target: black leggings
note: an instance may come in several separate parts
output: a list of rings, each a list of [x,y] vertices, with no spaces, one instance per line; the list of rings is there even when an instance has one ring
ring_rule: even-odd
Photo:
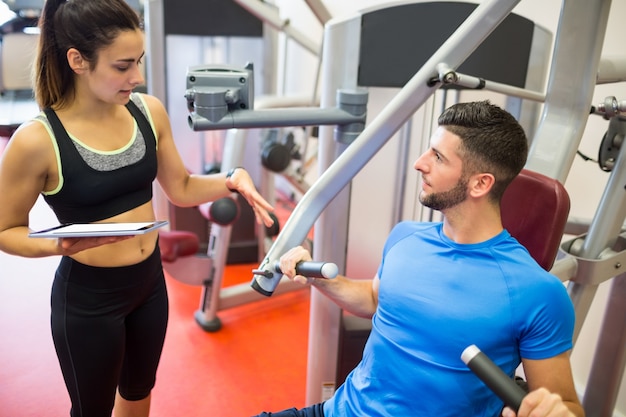
[[[168,300],[158,244],[152,255],[138,264],[124,267],[94,267],[82,264],[68,257],[63,257],[56,272],[51,299],[52,310],[51,317],[52,334],[57,354],[72,405],[70,416],[75,417],[111,417],[117,388],[124,399],[134,401],[146,398],[155,384],[155,376],[165,337],[168,317]]]

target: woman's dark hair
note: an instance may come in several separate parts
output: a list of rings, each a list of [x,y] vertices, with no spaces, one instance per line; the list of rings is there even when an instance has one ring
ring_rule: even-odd
[[[528,141],[524,131],[518,122],[510,113],[488,101],[481,101],[468,103],[458,103],[445,110],[438,119],[438,124],[461,138],[461,148],[459,152],[463,161],[464,172],[469,175],[482,172],[492,173],[496,179],[490,194],[493,201],[500,201],[505,189],[523,168],[526,163],[528,152]]]
[[[74,73],[68,63],[66,55],[70,48],[77,49],[93,70],[97,62],[98,53],[101,49],[111,45],[120,32],[141,29],[141,24],[137,13],[123,0],[46,0],[39,22],[40,34],[37,54],[34,70],[35,97],[40,108],[63,107],[74,94]]]

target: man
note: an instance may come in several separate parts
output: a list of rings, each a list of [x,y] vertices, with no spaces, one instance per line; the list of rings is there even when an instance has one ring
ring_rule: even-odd
[[[573,307],[562,283],[539,266],[522,246],[503,229],[500,213],[500,200],[506,188],[525,165],[529,146],[523,129],[509,113],[487,101],[457,104],[444,111],[427,151],[416,160],[414,167],[422,176],[420,203],[443,213],[443,222],[401,222],[391,232],[384,247],[382,261],[373,280],[355,280],[342,276],[332,280],[310,279],[295,274],[295,264],[312,258],[302,247],[293,248],[281,257],[280,268],[290,278],[303,283],[310,283],[344,309],[362,317],[372,317],[372,330],[364,351],[362,360],[328,401],[299,410],[293,409],[277,413],[263,413],[259,416],[359,417],[388,416],[398,417],[487,416],[515,416],[461,361],[460,355],[468,345],[475,344],[512,377],[519,364],[523,365],[530,393],[524,399],[516,416],[582,416],[584,412],[576,396],[569,359],[574,321]]]

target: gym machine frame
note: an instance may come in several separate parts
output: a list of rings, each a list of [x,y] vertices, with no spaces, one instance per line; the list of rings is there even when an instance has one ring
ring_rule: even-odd
[[[194,247],[196,242],[191,242],[188,246],[185,240],[194,241],[192,233],[181,240],[184,254],[172,262],[164,262],[165,269],[178,280],[187,284],[203,286],[199,310],[194,315],[197,323],[206,331],[218,331],[221,327],[221,322],[217,316],[217,311],[265,298],[245,284],[221,287],[231,232],[231,225],[210,222],[208,249],[206,254],[194,253],[190,257],[187,246]],[[159,0],[145,1],[148,71],[147,83],[149,92],[165,101],[165,81],[162,72],[154,69],[165,67],[165,59],[162,46],[164,34],[163,2]],[[196,67],[200,81],[194,84],[200,87],[197,96],[201,101],[207,98],[212,101],[216,96],[207,91],[202,91],[203,79],[208,75],[220,78],[219,85],[233,87],[239,91],[243,87],[242,101],[252,103],[254,97],[246,95],[253,92],[252,67],[242,70],[216,66],[211,68]],[[315,55],[319,55],[320,45],[298,30],[281,20],[275,7],[253,1],[240,0],[241,5],[265,22],[284,33]],[[232,128],[226,134],[221,170],[226,170],[242,164],[244,147],[240,145],[246,140],[247,130]],[[293,107],[297,105],[304,105],[304,99],[276,97],[262,100],[259,107]],[[329,14],[318,0],[307,0],[308,5],[318,17],[328,19]],[[258,230],[260,256],[264,255],[265,228],[261,225]],[[286,282],[278,292],[285,292],[295,289],[301,289],[301,286]],[[188,105],[193,106],[196,96],[196,91],[188,91]],[[165,213],[168,209],[157,199],[157,209]],[[332,118],[343,117],[342,113],[336,114],[330,112],[325,115]],[[261,188],[265,186],[265,176],[262,180]],[[242,79],[238,76],[244,77],[244,85],[239,84]],[[154,190],[158,198],[160,189]],[[267,197],[267,192],[261,189],[263,195]],[[217,100],[226,100],[226,96]],[[231,86],[229,80],[235,81]],[[232,96],[227,99],[232,102]],[[190,119],[190,124],[195,123]]]
[[[441,83],[431,82],[460,65],[482,41],[512,10],[519,1],[492,0],[483,2],[400,91],[349,147],[344,143],[333,143],[331,132],[320,128],[320,177],[303,197],[259,267],[267,270],[288,249],[301,243],[314,221],[316,226],[314,258],[335,262],[345,271],[345,235],[335,227],[345,221],[349,195],[348,184],[361,168],[427,99]],[[591,373],[582,401],[588,416],[610,416],[614,407],[626,359],[625,351],[626,329],[622,321],[626,314],[626,278],[622,273],[624,255],[621,232],[626,214],[626,203],[622,188],[626,180],[626,172],[622,146],[610,175],[610,179],[588,233],[563,246],[564,256],[556,262],[554,271],[562,280],[569,280],[568,291],[576,309],[576,338],[585,319],[599,283],[614,278]],[[532,142],[527,168],[564,182],[575,157],[591,107],[592,94],[596,84],[601,52],[611,0],[564,0],[562,7],[546,93],[528,92],[523,94],[533,100],[545,98],[542,118]],[[339,321],[339,309],[313,289],[311,302],[309,362],[307,388],[307,404],[319,401],[322,382],[331,380],[335,362],[325,357],[334,348],[320,345],[318,334],[335,334],[336,326],[328,328],[328,322],[335,324]],[[334,91],[343,88],[355,89],[354,80],[347,79],[345,72],[350,63],[338,63],[337,56],[343,56],[356,62],[340,30],[327,24],[324,49],[325,79],[321,107],[334,106]],[[270,294],[281,278],[276,273],[272,278],[262,275],[255,275],[251,284]],[[605,109],[619,110],[619,106],[604,105]],[[624,121],[614,114],[622,127]]]
[[[345,234],[335,226],[345,220],[349,193],[348,184],[367,162],[428,98],[479,45],[490,32],[508,15],[519,0],[494,0],[483,2],[414,76],[353,142],[333,141],[331,131],[320,128],[320,177],[311,187],[298,204],[257,270],[266,272],[254,275],[251,285],[263,295],[272,295],[282,276],[271,267],[286,250],[301,243],[315,221],[315,258],[334,262],[345,270]],[[583,403],[588,416],[610,416],[614,407],[626,359],[625,349],[626,333],[623,323],[626,312],[626,276],[623,271],[625,256],[622,229],[626,215],[626,203],[622,188],[626,180],[624,147],[620,147],[604,194],[587,233],[563,244],[563,256],[557,260],[553,272],[563,280],[569,282],[568,291],[575,307],[577,316],[575,339],[579,333],[599,284],[613,278],[607,309]],[[611,0],[564,0],[562,8],[546,94],[529,91],[508,91],[513,95],[545,102],[541,122],[532,142],[527,168],[564,182],[576,154],[591,107],[592,92],[596,84],[601,51]],[[332,26],[327,26],[325,40],[329,47],[324,49],[325,81],[321,108],[332,108],[336,99],[333,92],[346,89],[358,91],[354,81],[340,75],[344,68],[331,58],[350,48]],[[323,373],[334,372],[334,366],[324,356],[330,348],[316,344],[317,337],[310,337],[307,403],[318,402],[322,380],[334,380]],[[311,335],[328,334],[328,322],[338,322],[339,309],[314,290],[311,301]],[[623,104],[616,99],[597,107],[611,120],[610,130],[623,139]],[[196,126],[208,128],[208,123],[196,121]]]
[[[268,127],[336,125],[337,138],[355,138],[363,129],[365,123],[367,96],[365,91],[337,91],[338,108],[281,108],[254,110],[253,66],[249,64],[242,69],[225,66],[201,66],[191,67],[186,75],[187,84],[186,97],[190,114],[188,118],[189,127],[195,131],[231,129],[227,138],[222,165],[223,171],[238,166],[243,158],[244,148],[241,144],[241,128]],[[259,293],[254,291],[246,284],[236,285],[220,289],[221,280],[215,279],[222,276],[228,249],[231,225],[211,224],[207,256],[186,257],[181,260],[184,270],[172,271],[172,275],[185,279],[185,274],[198,277],[198,271],[207,271],[208,276],[201,280],[203,288],[200,307],[194,315],[196,321],[205,331],[218,331],[221,327],[221,322],[217,314],[218,309],[224,309],[263,298]],[[286,279],[281,292],[302,287]],[[172,266],[165,264],[166,269],[172,270]]]

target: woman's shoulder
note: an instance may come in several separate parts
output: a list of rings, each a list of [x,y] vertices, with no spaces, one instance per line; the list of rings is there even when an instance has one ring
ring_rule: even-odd
[[[15,166],[21,166],[33,172],[47,169],[55,158],[55,145],[48,127],[44,121],[38,117],[22,124],[14,133],[9,140],[9,143],[5,150],[5,156],[15,162]]]
[[[25,150],[37,150],[46,145],[50,145],[51,135],[49,125],[45,116],[42,112],[40,115],[26,122],[22,123],[14,133],[10,139],[10,142],[21,147]]]
[[[160,99],[155,96],[148,94],[135,92],[131,94],[131,99],[148,117],[154,125],[157,130],[163,127],[163,122],[168,120],[168,116],[167,111]]]
[[[130,97],[133,102],[138,105],[146,107],[150,112],[159,111],[165,111],[165,108],[163,104],[160,99],[155,96],[145,93],[133,92]]]

